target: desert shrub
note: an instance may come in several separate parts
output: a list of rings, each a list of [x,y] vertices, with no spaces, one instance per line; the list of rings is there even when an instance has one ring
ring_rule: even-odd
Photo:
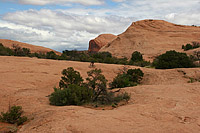
[[[143,57],[141,53],[137,51],[133,52],[132,55],[131,60],[135,62],[139,61],[143,61]]]
[[[98,99],[97,103],[103,105],[114,105],[112,104],[116,105],[120,102],[122,101],[126,101],[130,100],[130,96],[127,92],[121,93],[116,94],[115,92],[109,92],[105,95],[101,95]]]
[[[47,52],[46,55],[46,59],[58,59],[58,57],[54,51],[49,51],[51,52]]]
[[[10,48],[4,47],[2,43],[0,43],[0,55],[7,56],[9,56],[13,55],[13,52]]]
[[[74,84],[79,85],[79,86],[83,83],[83,79],[78,71],[76,71],[71,67],[68,68],[63,70],[62,73],[63,77],[62,75],[60,82],[59,83],[59,87],[62,88],[66,88],[69,86],[67,85]]]
[[[122,72],[123,73],[118,73],[117,75],[110,84],[110,89],[117,88],[121,88],[135,86],[138,84],[139,84],[143,77],[144,73],[139,69],[129,69]]]
[[[49,100],[51,105],[61,106],[68,105],[81,105],[90,101],[92,96],[92,92],[91,89],[85,88],[87,87],[79,86],[74,84],[70,84],[67,88],[62,89],[54,88],[54,92],[50,95]]]
[[[191,59],[184,53],[177,52],[173,50],[174,51],[167,51],[166,53],[159,56],[153,61],[153,67],[154,65],[156,69],[165,69],[180,68],[187,68],[194,67],[194,65]]]
[[[93,97],[92,99],[93,101],[97,101],[98,100],[100,96],[106,96],[107,94],[107,86],[106,88],[107,81],[105,77],[102,73],[101,69],[94,69],[92,70],[87,72],[88,76],[88,78],[86,78],[87,82],[88,89],[89,87],[93,92]]]
[[[138,84],[140,83],[144,75],[144,74],[141,69],[130,69],[127,71],[127,75],[129,75],[129,80]]]
[[[64,50],[62,53],[67,56],[74,57],[78,56],[79,54],[77,50],[73,50],[69,51],[70,50]]]
[[[30,54],[30,49],[28,48],[22,48],[18,45],[14,45],[13,43],[13,50],[14,56],[30,56],[31,52]]]
[[[110,85],[111,89],[116,88],[121,88],[133,86],[137,85],[129,80],[129,76],[128,76],[125,74],[118,74],[113,80],[111,84],[110,82]]]
[[[91,56],[95,59],[102,59],[102,60],[108,57],[111,58],[112,56],[112,54],[108,52],[99,52],[97,53],[91,54]]]
[[[21,116],[23,112],[22,107],[20,106],[12,106],[9,110],[9,111],[5,113],[1,112],[0,119],[0,121],[9,123],[14,124],[20,125],[27,121],[27,117],[23,116]]]
[[[109,104],[110,104],[119,100],[119,99],[124,100],[128,100],[130,97],[126,94],[122,94],[115,96],[113,92],[108,92],[107,85],[107,81],[105,77],[102,73],[101,69],[94,69],[90,71],[87,72],[88,76],[86,79],[87,83],[83,83],[83,80],[79,72],[75,71],[73,68],[69,67],[69,68],[63,70],[62,73],[63,74],[62,78],[59,83],[59,88],[54,88],[54,92],[49,96],[49,100],[51,105],[61,106],[68,105],[81,105],[87,103]]]
[[[191,44],[182,45],[182,50],[183,48],[185,52],[186,51],[192,49],[199,48],[200,47],[200,43],[198,42],[192,42],[192,46]]]
[[[130,60],[128,64],[131,65],[143,67],[147,66],[151,66],[151,62],[149,61],[143,61],[145,60],[135,62],[131,60]]]

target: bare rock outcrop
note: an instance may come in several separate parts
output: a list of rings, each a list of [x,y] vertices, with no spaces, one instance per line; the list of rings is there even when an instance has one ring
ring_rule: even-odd
[[[88,51],[91,52],[97,52],[104,46],[111,42],[118,37],[112,34],[102,34],[100,35],[96,38],[92,40],[91,39],[89,43],[89,47]]]
[[[194,41],[200,42],[200,27],[196,26],[189,26],[179,25],[171,23],[161,20],[143,20],[141,21],[133,22],[131,26],[123,33],[119,35],[118,36],[117,38],[110,43],[103,47],[100,51],[106,51],[112,53],[113,56],[120,57],[125,57],[130,58],[132,53],[135,51],[139,51],[143,54],[145,59],[151,61],[157,56],[164,53],[169,50],[175,50],[179,52],[184,52],[183,48],[182,50],[182,45],[185,45]]]
[[[61,55],[61,53],[57,51],[53,50],[52,49],[40,46],[37,46],[29,44],[16,41],[4,39],[0,39],[0,43],[4,44],[3,45],[3,46],[11,48],[13,48],[13,45],[17,45],[23,48],[27,48],[30,49],[31,53],[36,53],[34,52],[39,53],[46,53],[52,51],[54,51],[57,55]]]

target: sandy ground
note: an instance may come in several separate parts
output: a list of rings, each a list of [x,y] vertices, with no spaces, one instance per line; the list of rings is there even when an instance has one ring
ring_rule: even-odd
[[[61,76],[61,72],[64,68],[73,67],[80,72],[84,79],[87,75],[86,72],[90,70],[89,63],[85,63],[68,61],[60,61],[21,57],[6,57],[0,56],[0,112],[7,111],[9,103],[12,105],[18,105],[22,106],[26,116],[31,120],[27,123],[18,131],[21,133],[66,133],[74,132],[93,133],[114,133],[118,132],[129,133],[143,133],[147,132],[154,133],[196,133],[200,132],[200,82],[188,83],[190,77],[200,79],[200,68],[179,69],[165,70],[157,70],[149,68],[141,68],[145,74],[142,85],[123,89],[131,94],[131,99],[127,105],[111,110],[97,110],[83,107],[73,106],[66,106],[62,107],[50,106],[47,96],[53,92],[53,87],[58,85]],[[101,64],[95,63],[96,67],[102,69],[103,73],[110,82],[122,66],[123,65]],[[137,67],[128,67],[132,69]]]

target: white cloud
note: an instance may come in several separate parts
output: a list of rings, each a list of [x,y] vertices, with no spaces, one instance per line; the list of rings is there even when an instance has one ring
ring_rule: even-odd
[[[18,0],[18,3],[22,4],[37,5],[50,5],[48,4],[60,5],[72,3],[76,3],[84,5],[100,5],[104,4],[104,1],[102,0]]]
[[[194,13],[196,12],[192,13],[185,13],[173,14],[169,14],[165,16],[166,20],[168,20],[175,23],[179,24],[188,25],[200,25],[200,13],[198,12]]]
[[[73,14],[66,11],[58,10],[59,11],[54,11],[43,9],[38,11],[34,10],[20,11],[12,13],[9,13],[3,16],[3,21],[0,21],[0,31],[4,31],[12,35],[7,37],[15,36],[20,33],[15,39],[25,42],[52,48],[55,49],[60,50],[68,49],[87,49],[89,40],[94,38],[102,33],[111,33],[118,34],[128,27],[132,21],[132,18],[127,18],[116,16],[103,16],[85,15]],[[4,35],[0,33],[0,38],[4,37]],[[13,38],[8,38],[11,39]]]
[[[114,2],[118,2],[116,6],[110,7],[110,5],[108,9],[108,5],[97,9],[93,8],[87,8],[83,6],[76,6],[72,8],[65,9],[50,10],[46,9],[36,10],[31,9],[23,11],[19,11],[5,14],[0,21],[0,38],[6,38],[25,42],[37,45],[40,45],[58,50],[71,49],[87,49],[89,40],[97,36],[102,33],[108,33],[119,34],[123,32],[133,21],[145,19],[163,19],[177,24],[200,25],[200,0],[184,0],[186,1],[179,0],[112,0]],[[49,0],[17,0],[22,4],[46,5],[47,4],[63,4],[78,3],[84,5],[107,5],[103,4],[108,0],[92,0],[88,1],[84,0],[59,0],[55,1]]]

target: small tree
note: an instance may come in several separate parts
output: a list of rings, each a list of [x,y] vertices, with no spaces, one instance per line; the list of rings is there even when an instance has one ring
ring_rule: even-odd
[[[0,121],[9,123],[14,124],[20,125],[24,123],[26,120],[27,122],[27,117],[23,116],[23,117],[21,116],[23,112],[22,107],[20,106],[12,106],[9,110],[9,111],[5,113],[1,112],[0,119]]]
[[[88,77],[87,79],[86,77],[88,87],[91,89],[92,89],[93,93],[93,101],[97,101],[98,98],[103,95],[107,95],[107,89],[106,87],[107,81],[104,75],[102,74],[100,73],[102,73],[101,69],[96,69],[92,70],[88,72],[87,71]]]
[[[118,74],[113,80],[110,84],[110,88],[112,89],[117,88],[121,88],[135,86],[138,84],[139,84],[143,77],[144,73],[139,69],[129,69],[127,70],[123,68],[121,72],[119,73]]]
[[[130,69],[127,71],[127,75],[130,75],[130,81],[134,82],[138,84],[140,83],[143,78],[144,74],[141,69]]]
[[[184,50],[186,51],[194,48],[193,47],[191,44],[186,44],[185,49]]]
[[[46,58],[49,59],[57,59],[57,56],[55,52],[53,51],[48,52],[46,54]]]
[[[76,84],[71,84],[67,86],[69,87],[67,88],[65,88],[61,90],[61,89],[54,88],[54,92],[50,95],[49,100],[51,105],[61,106],[70,105],[81,105],[90,101],[92,97],[92,93],[91,89],[81,86],[75,85]]]
[[[81,77],[79,72],[74,70],[72,67],[70,67],[68,68],[63,70],[62,73],[63,77],[62,75],[60,82],[59,83],[60,90],[62,88],[66,88],[69,86],[67,85],[74,84],[78,85],[80,86],[83,82],[83,81],[82,77]]]
[[[141,61],[143,61],[143,57],[141,53],[137,51],[133,52],[132,55],[131,60],[136,62]]]
[[[153,61],[153,66],[154,64],[155,68],[160,69],[165,69],[180,68],[187,68],[194,67],[194,65],[192,61],[187,55],[188,54],[184,53],[177,52],[173,50],[171,51],[167,51],[166,53],[159,56]]]
[[[100,74],[102,73],[101,69],[95,69],[87,72],[88,74],[87,83],[83,83],[82,77],[80,77],[80,74],[72,68],[68,68],[63,70],[63,76],[61,81],[60,82],[60,88],[54,88],[54,92],[50,95],[49,100],[51,105],[61,106],[68,105],[80,105],[91,102],[96,104],[110,104],[119,102],[123,100],[127,101],[130,99],[130,95],[127,93],[119,93],[115,94],[115,92],[109,92],[107,89],[107,81],[104,75]]]

